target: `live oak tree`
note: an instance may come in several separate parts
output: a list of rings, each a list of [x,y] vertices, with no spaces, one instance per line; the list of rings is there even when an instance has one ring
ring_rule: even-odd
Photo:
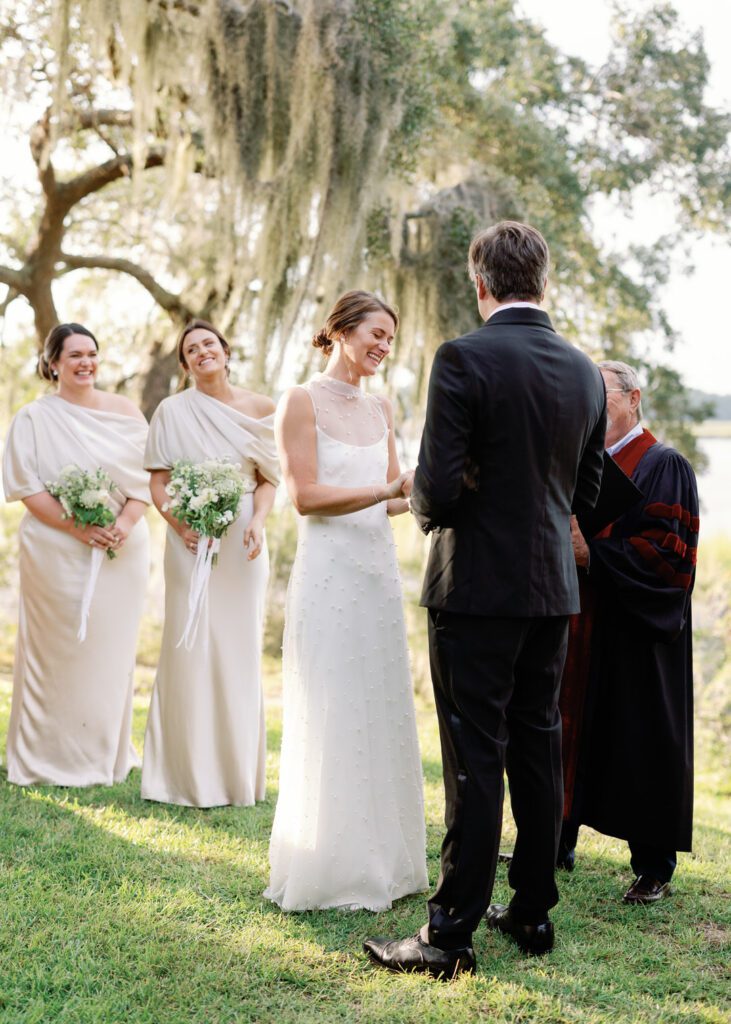
[[[25,203],[11,204],[11,227],[0,238],[5,257],[0,279],[7,287],[3,308],[20,298],[31,304],[39,341],[56,318],[54,283],[71,272],[103,272],[137,281],[164,316],[149,327],[148,361],[139,364],[137,387],[148,413],[167,392],[176,372],[170,346],[175,327],[192,315],[205,315],[245,342],[250,383],[270,387],[308,369],[307,336],[323,307],[348,285],[377,286],[400,305],[404,322],[390,373],[396,373],[403,415],[417,412],[423,400],[426,373],[435,345],[475,323],[476,310],[463,262],[474,228],[502,216],[529,220],[545,232],[554,256],[552,308],[563,331],[594,353],[631,358],[637,338],[650,331],[674,339],[656,295],[678,236],[630,253],[603,253],[592,236],[586,211],[594,194],[632,197],[638,185],[673,195],[678,208],[678,232],[724,229],[731,200],[727,118],[702,100],[709,69],[701,39],[684,34],[669,4],[617,18],[614,50],[601,70],[557,52],[534,25],[516,15],[512,0],[200,0],[68,0],[55,4],[12,0],[0,38],[6,88],[12,84],[34,123],[28,134],[38,179]],[[653,370],[657,408],[670,413],[666,435],[692,447],[684,426],[693,416],[677,376]]]

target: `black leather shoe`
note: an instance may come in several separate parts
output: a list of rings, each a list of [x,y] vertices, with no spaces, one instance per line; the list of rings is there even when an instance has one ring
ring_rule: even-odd
[[[367,939],[362,946],[374,964],[395,972],[411,972],[426,973],[445,981],[451,980],[461,973],[475,974],[475,958],[473,949],[469,947],[446,951],[425,943],[419,933],[411,937],[391,941],[382,937]]]
[[[548,918],[537,924],[523,924],[514,920],[510,907],[500,904],[492,904],[485,913],[485,919],[488,927],[499,931],[511,937],[523,952],[535,955],[542,955],[552,950],[554,943],[554,930],[553,925]]]
[[[668,882],[664,883],[647,875],[641,875],[636,878],[623,897],[623,902],[633,905],[643,905],[655,903],[670,896],[672,891]]]
[[[562,842],[559,845],[556,862],[557,868],[570,872],[574,871],[575,863],[575,848],[571,848]]]

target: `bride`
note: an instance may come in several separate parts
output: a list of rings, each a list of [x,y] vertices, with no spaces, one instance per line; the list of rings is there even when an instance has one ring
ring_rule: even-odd
[[[287,911],[335,907],[378,911],[390,908],[393,900],[427,888],[421,765],[415,723],[400,582],[393,539],[386,516],[405,512],[412,473],[400,473],[389,403],[362,390],[362,379],[373,375],[389,353],[398,324],[397,312],[370,292],[352,291],[340,297],[313,343],[329,357],[326,368],[303,386],[290,389],[279,404],[275,426],[282,467],[290,496],[300,516],[298,546],[287,595],[283,661],[283,731],[279,793],[270,848],[271,877],[265,895]]]

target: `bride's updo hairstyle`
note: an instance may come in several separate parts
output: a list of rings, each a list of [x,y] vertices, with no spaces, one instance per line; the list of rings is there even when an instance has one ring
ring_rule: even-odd
[[[79,323],[69,323],[59,324],[52,328],[45,340],[42,352],[39,357],[37,367],[38,375],[43,379],[49,381],[55,381],[57,377],[51,369],[51,365],[58,361],[63,351],[65,340],[72,335],[83,335],[89,337],[93,342],[97,351],[100,349],[97,340],[90,330]]]
[[[323,328],[313,336],[312,345],[322,350],[325,357],[329,357],[335,343],[361,323],[368,314],[381,311],[386,313],[393,319],[396,331],[399,324],[399,318],[396,310],[373,293],[360,290],[354,290],[345,293],[339,297],[329,314]]]
[[[185,390],[189,370],[185,358],[183,349],[186,337],[195,330],[200,329],[210,332],[219,340],[228,360],[231,355],[231,347],[229,343],[219,330],[208,321],[196,318],[186,324],[180,334],[177,342],[176,351],[179,364],[183,372],[180,376],[177,391]]]

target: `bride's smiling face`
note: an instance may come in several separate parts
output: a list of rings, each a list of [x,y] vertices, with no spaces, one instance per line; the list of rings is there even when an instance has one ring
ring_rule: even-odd
[[[395,333],[395,325],[391,316],[383,310],[367,313],[363,320],[342,338],[342,351],[351,369],[359,376],[371,376],[376,373],[381,363],[390,353]]]
[[[71,334],[64,341],[62,351],[57,361],[51,364],[51,369],[58,374],[58,382],[59,386],[73,389],[93,387],[98,370],[99,356],[95,343],[90,337],[80,334]]]
[[[229,356],[218,337],[207,329],[197,328],[188,333],[184,341],[182,353],[184,361],[184,366],[190,373],[195,381],[209,379],[226,370]]]

